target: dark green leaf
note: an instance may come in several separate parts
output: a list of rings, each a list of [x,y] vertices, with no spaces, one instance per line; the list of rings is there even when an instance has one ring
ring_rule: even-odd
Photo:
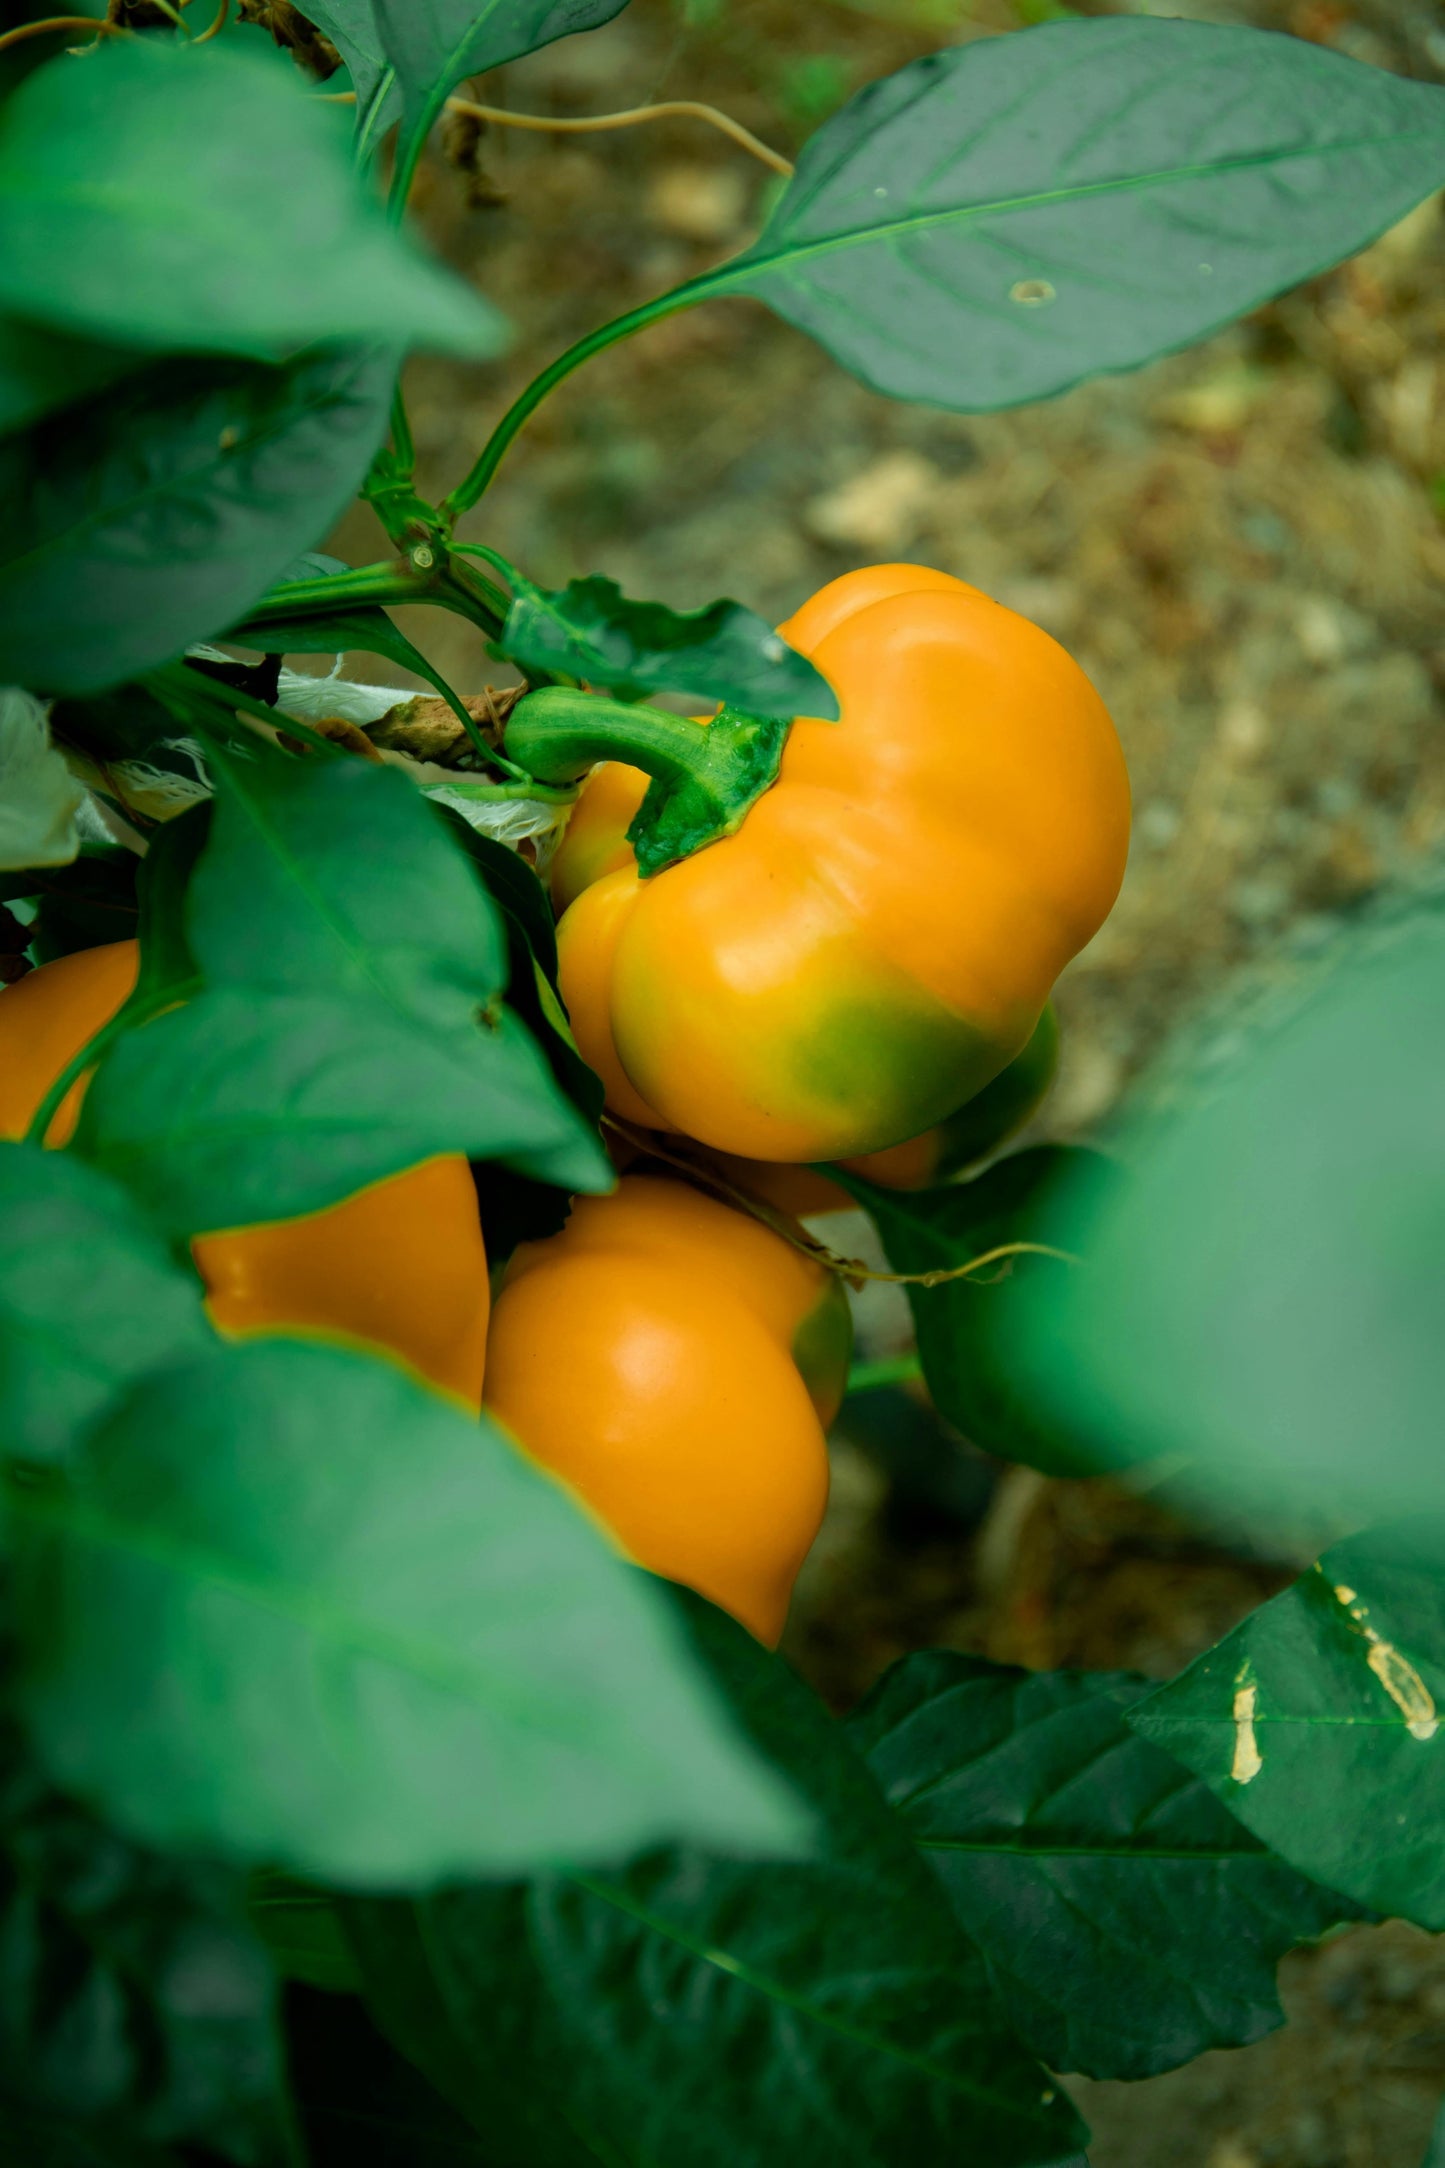
[[[130,2146],[191,2141],[241,2168],[268,2168],[282,2161],[284,2116],[272,1969],[243,1916],[238,1885],[226,1873],[140,1852],[45,1785],[20,1756],[13,1734],[6,1734],[0,1766],[0,2119],[12,2144],[16,2112],[51,2126],[57,2161],[87,2162],[124,2163]],[[5,2156],[24,2168],[53,2157],[49,2144]]]
[[[738,603],[724,599],[682,615],[661,604],[627,599],[615,581],[599,576],[573,579],[563,591],[547,592],[514,574],[514,596],[498,646],[519,668],[577,677],[635,699],[648,692],[670,691],[735,705],[756,717],[789,720],[800,714],[836,721],[839,711],[835,694],[813,664],[788,646],[764,619]]]
[[[68,1154],[0,1141],[0,1430],[5,1457],[39,1464],[62,1460],[83,1428],[130,1384],[149,1371],[205,1347],[211,1339],[198,1278],[179,1265],[124,1191]]]
[[[1088,1257],[1088,1270],[1034,1286],[1013,1316],[1002,1354],[1036,1382],[1103,1460],[1165,1452],[1199,1456],[1200,1477],[1238,1499],[1360,1518],[1445,1509],[1439,1414],[1445,1399],[1445,1334],[1440,1330],[1441,1261],[1445,1251],[1445,910],[1438,902],[1409,919],[1362,931],[1343,962],[1291,1010],[1179,1104],[1120,1140],[1127,1171],[1106,1189],[1061,1191],[1044,1235]]]
[[[286,2025],[292,2082],[313,2168],[498,2168],[498,2157],[445,2102],[412,2065],[394,2050],[353,1997],[299,1989],[286,1996]]]
[[[1055,1258],[1024,1253],[982,1268],[977,1275],[907,1290],[926,1382],[938,1410],[969,1439],[988,1452],[1063,1475],[1084,1473],[1090,1467],[1063,1408],[1055,1409],[1037,1393],[1030,1366],[1001,1352],[1015,1309],[1039,1287],[1069,1279],[1079,1268]],[[1009,1155],[969,1181],[909,1192],[884,1189],[842,1169],[827,1170],[874,1218],[893,1269],[904,1273],[952,1270],[1009,1243],[1040,1240],[1051,1192],[1071,1176],[1080,1187],[1099,1182],[1108,1166],[1098,1155],[1075,1147],[1042,1145]]]
[[[362,1985],[358,1966],[345,1938],[335,1897],[319,1887],[270,1870],[261,1870],[251,1876],[247,1896],[247,1913],[281,1977],[333,1993],[358,1993]]]
[[[88,2131],[54,2111],[33,2109],[10,2099],[0,2101],[5,2139],[14,2147],[14,2158],[26,2168],[178,2168],[175,2154],[109,2131]]]
[[[559,1861],[595,1862],[682,1835],[764,1853],[796,1847],[802,1818],[782,1784],[745,1746],[689,1660],[655,1596],[566,1497],[486,1419],[469,1418],[390,1364],[325,1346],[272,1340],[227,1347],[146,1381],[87,1438],[69,1487],[13,1491],[22,1710],[54,1781],[92,1800],[135,1840],[270,1864],[354,1886],[414,1887],[469,1873],[516,1873]]]
[[[601,26],[620,13],[628,0],[371,0],[376,32],[401,94],[404,116],[396,155],[404,166],[435,120],[447,95],[465,78],[486,73],[558,39]],[[373,99],[388,96],[385,76]]]
[[[60,334],[0,313],[0,436],[106,385],[137,366],[139,357],[133,353]]]
[[[555,925],[545,889],[529,866],[514,852],[475,831],[448,808],[436,808],[452,835],[470,856],[501,915],[508,940],[507,1004],[520,1016],[545,1055],[554,1080],[591,1130],[595,1130],[603,1109],[603,1086],[576,1048],[558,990]],[[544,1239],[564,1226],[571,1206],[567,1191],[494,1164],[478,1175],[478,1198],[488,1258],[494,1267],[505,1260],[521,1241]]]
[[[502,322],[486,303],[411,247],[352,168],[343,115],[308,96],[292,71],[242,47],[213,47],[202,54],[156,39],[107,39],[79,66],[63,57],[32,75],[0,115],[0,307],[47,326],[141,349],[215,350],[273,359],[323,339],[431,346],[469,355],[494,354],[502,343]]]
[[[299,550],[323,532],[350,498],[384,429],[394,372],[394,357],[350,351],[305,357],[283,368],[231,363],[161,364],[118,388],[104,402],[51,418],[0,443],[0,493],[10,509],[0,547],[0,678],[50,690],[92,692],[159,663],[237,619]]]
[[[169,991],[180,999],[200,972],[186,935],[185,915],[189,885],[210,833],[212,805],[205,800],[160,826],[154,833],[136,879],[141,966],[135,993],[138,1000],[153,1001]]]
[[[375,152],[385,132],[401,114],[402,102],[395,71],[383,49],[372,0],[311,0],[307,16],[336,46],[348,70],[356,96],[355,127],[358,148],[362,153]]]
[[[1445,1740],[1436,1711],[1445,1706],[1445,1524],[1419,1519],[1405,1527],[1376,1530],[1332,1547],[1308,1574],[1256,1612],[1183,1674],[1130,1712],[1133,1726],[1202,1777],[1240,1820],[1291,1865],[1381,1911],[1401,1915],[1435,1931],[1445,1927]]]
[[[1431,2141],[1420,2168],[1445,2168],[1445,2104],[1442,2104],[1433,2129]]]
[[[1061,22],[932,54],[867,87],[812,138],[762,236],[747,253],[696,283],[703,293],[748,292],[821,341],[844,366],[883,392],[969,411],[1014,406],[1185,345],[1365,245],[1445,179],[1445,90],[1399,77],[1296,38],[1206,23],[1119,19]]]
[[[367,652],[382,655],[426,680],[457,709],[457,696],[437,670],[406,637],[382,608],[369,606],[332,614],[314,613],[289,619],[268,618],[263,624],[243,621],[222,635],[229,642],[267,654]],[[343,562],[318,552],[308,552],[286,569],[272,594],[283,593],[287,582],[308,580],[349,569]],[[399,689],[398,702],[408,696]]]
[[[438,1151],[499,1160],[566,1189],[607,1189],[613,1174],[593,1134],[557,1090],[537,1046],[500,1001],[506,967],[505,932],[484,890],[424,799],[399,771],[347,759],[237,758],[217,747],[211,754],[219,790],[211,840],[188,889],[186,933],[207,985],[197,1000],[125,1036],[99,1070],[84,1107],[78,1143],[100,1166],[143,1188],[156,1213],[181,1233],[312,1211]]]
[[[1018,2033],[1049,2067],[1103,2078],[1139,2079],[1176,2066],[1211,2048],[1246,2045],[1283,2022],[1273,1974],[1280,1955],[1358,1911],[1281,1864],[1168,1755],[1128,1731],[1124,1715],[1151,1687],[1132,1674],[1030,1674],[939,1649],[895,1664],[847,1727],[880,1785],[942,1880],[962,1924],[980,1947]]]
[[[687,1851],[658,1852],[629,1866],[442,1893],[418,1905],[348,1904],[347,1923],[377,2015],[396,2039],[498,2145],[499,2156],[565,2168],[578,2161],[665,2162],[669,2168],[735,2168],[738,2162],[789,2160],[798,2168],[930,2168],[1054,2161],[1082,2134],[1066,2100],[1010,2037],[981,1965],[837,1724],[785,1666],[700,1600],[678,1598],[700,1651],[754,1740],[813,1804],[823,1833],[818,1857],[793,1865],[748,1865]]]
[[[4,892],[15,897],[25,893],[39,899],[30,947],[38,964],[75,951],[134,937],[137,927],[136,878],[140,862],[132,851],[116,846],[84,845],[80,856],[67,866],[2,876]]]

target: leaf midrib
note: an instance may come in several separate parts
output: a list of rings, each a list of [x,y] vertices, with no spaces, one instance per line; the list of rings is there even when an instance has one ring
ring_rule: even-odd
[[[8,1501],[10,1514],[131,1562],[142,1562],[204,1590],[220,1590],[288,1620],[319,1644],[348,1655],[370,1657],[492,1716],[504,1715],[522,1729],[560,1738],[570,1752],[584,1751],[587,1740],[608,1735],[593,1730],[599,1707],[595,1695],[583,1694],[573,1703],[542,1707],[535,1679],[519,1684],[506,1668],[499,1672],[477,1660],[458,1660],[450,1644],[385,1626],[311,1595],[287,1584],[245,1571],[213,1549],[184,1542],[89,1509],[74,1497],[52,1500],[17,1492]],[[566,1729],[567,1715],[575,1708],[576,1728]]]
[[[964,2077],[910,2052],[892,2041],[848,2024],[726,1952],[706,1946],[620,1891],[575,1871],[566,1877],[576,1886],[630,1917],[656,1935],[756,1993],[795,2012],[854,2045],[887,2057],[964,2097],[978,2100],[1016,2121],[1035,2122],[1047,2128],[1054,2118],[1037,2112],[971,2078]],[[987,2037],[981,2027],[976,2038]]]
[[[748,252],[694,282],[690,292],[698,298],[746,286],[750,273],[766,275],[850,248],[891,243],[911,234],[1032,209],[1197,180],[1219,179],[1234,173],[1258,171],[1295,161],[1329,159],[1372,149],[1401,146],[1418,140],[1436,142],[1445,150],[1445,129],[1421,129],[1335,141],[1325,145],[1295,146],[1223,160],[1151,169],[1147,172],[939,210],[909,214],[784,247],[765,255],[766,231]]]

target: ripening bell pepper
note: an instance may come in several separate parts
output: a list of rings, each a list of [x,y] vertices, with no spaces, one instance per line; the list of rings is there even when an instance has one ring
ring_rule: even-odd
[[[847,1300],[836,1278],[760,1222],[668,1176],[628,1174],[610,1197],[579,1197],[562,1233],[516,1250],[496,1298],[488,1344],[486,1405],[531,1456],[570,1486],[636,1562],[703,1593],[771,1645],[781,1633],[794,1580],[821,1522],[829,1488],[825,1435],[845,1388],[852,1337]]]
[[[1129,787],[1122,753],[1107,710],[1080,668],[1045,632],[962,582],[926,568],[890,565],[849,574],[827,586],[779,630],[834,686],[842,720],[799,719],[790,730],[778,775],[731,832],[643,879],[616,836],[617,812],[638,783],[603,768],[585,792],[553,877],[566,906],[559,929],[562,987],[581,1052],[603,1078],[614,1113],[750,1159],[787,1162],[854,1159],[915,1139],[981,1092],[1029,1043],[1058,972],[1097,932],[1122,882],[1129,832]]]
[[[228,1334],[291,1330],[361,1342],[400,1359],[436,1387],[476,1408],[480,1403],[489,1308],[489,1283],[475,1187],[465,1158],[450,1154],[428,1160],[359,1191],[322,1212],[263,1225],[196,1235],[191,1246],[213,1324]],[[0,1137],[23,1137],[53,1081],[125,1000],[137,980],[138,944],[128,941],[72,954],[43,965],[0,992]],[[86,1079],[68,1092],[44,1140],[52,1147],[63,1145],[75,1129]]]

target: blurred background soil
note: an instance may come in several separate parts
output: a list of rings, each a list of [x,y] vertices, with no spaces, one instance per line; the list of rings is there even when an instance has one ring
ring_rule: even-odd
[[[587,367],[532,422],[468,526],[548,585],[592,569],[685,609],[728,593],[779,620],[828,578],[881,557],[918,559],[973,581],[1066,641],[1097,682],[1121,727],[1136,789],[1135,847],[1119,908],[1061,988],[1064,1067],[1039,1133],[1077,1137],[1107,1118],[1177,1025],[1239,974],[1288,975],[1374,895],[1418,874],[1445,845],[1445,282],[1445,222],[1437,199],[1352,262],[1190,352],[1017,413],[965,417],[888,403],[852,381],[817,348],[748,300],[713,303],[670,319]],[[856,1406],[837,1445],[836,1503],[795,1607],[789,1653],[839,1707],[906,1649],[940,1643],[1031,1666],[1129,1667],[1167,1677],[1293,1576],[1309,1547],[1183,1523],[1153,1496],[996,1469],[898,1394]],[[419,179],[418,206],[437,246],[503,308],[517,332],[505,361],[484,368],[417,361],[408,382],[425,489],[454,483],[513,392],[579,334],[746,244],[779,184],[762,166],[699,122],[677,119],[622,132],[576,137],[457,130]],[[1418,2168],[1445,2079],[1445,1942],[1398,1925],[1354,1932],[1284,1965],[1288,2027],[1262,2044],[1139,2086],[1081,2084],[1100,2168]],[[577,117],[669,97],[711,100],[787,154],[859,85],[940,44],[1007,33],[1061,9],[1001,0],[636,0],[616,23],[486,79],[481,96],[516,110]],[[1422,0],[1175,0],[1150,10],[1282,29],[1405,73],[1445,78],[1445,8]],[[463,622],[416,612],[406,627],[465,690],[501,673]],[[356,562],[379,554],[379,532],[358,511],[335,541]],[[869,1320],[872,1353],[896,1343],[900,1313],[885,1306]]]

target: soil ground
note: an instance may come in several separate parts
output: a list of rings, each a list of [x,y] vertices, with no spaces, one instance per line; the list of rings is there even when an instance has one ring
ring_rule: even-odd
[[[1445,845],[1445,636],[1439,601],[1445,566],[1445,220],[1433,201],[1361,257],[1190,352],[1020,412],[969,417],[889,404],[753,302],[714,303],[668,320],[574,377],[529,426],[471,528],[549,585],[590,569],[683,608],[729,593],[776,620],[836,573],[884,557],[913,557],[968,578],[1063,638],[1096,680],[1120,725],[1136,787],[1136,843],[1119,909],[1061,987],[1066,1057],[1041,1133],[1085,1135],[1110,1115],[1179,1023],[1233,980],[1294,970],[1368,897],[1421,871]],[[839,1444],[836,1505],[796,1605],[790,1652],[839,1706],[906,1648],[942,1643],[1025,1664],[1176,1670],[1298,1570],[1301,1558],[1262,1556],[1249,1531],[1211,1534],[1104,1483],[1062,1484],[994,1468],[956,1446],[949,1479],[922,1483],[878,1435]],[[753,233],[775,182],[721,135],[684,119],[604,135],[554,137],[490,130],[468,175],[437,160],[420,178],[421,210],[439,247],[508,313],[517,337],[504,362],[481,369],[418,361],[408,378],[425,487],[454,482],[514,390],[580,333],[732,252]],[[1355,1932],[1285,1962],[1286,2028],[1261,2044],[1137,2086],[1081,2084],[1100,2168],[1418,2168],[1445,2079],[1445,1941],[1397,1925]],[[616,23],[487,79],[488,101],[566,117],[678,96],[711,100],[787,153],[858,84],[940,44],[1019,27],[1002,0],[636,0]],[[1242,0],[1231,8],[1172,1],[1153,10],[1281,28],[1417,76],[1445,75],[1445,10],[1418,0]],[[490,673],[475,635],[416,612],[409,629],[466,690]],[[357,562],[378,553],[377,531],[358,513],[337,542]],[[886,1311],[870,1328],[882,1347],[897,1323]]]

